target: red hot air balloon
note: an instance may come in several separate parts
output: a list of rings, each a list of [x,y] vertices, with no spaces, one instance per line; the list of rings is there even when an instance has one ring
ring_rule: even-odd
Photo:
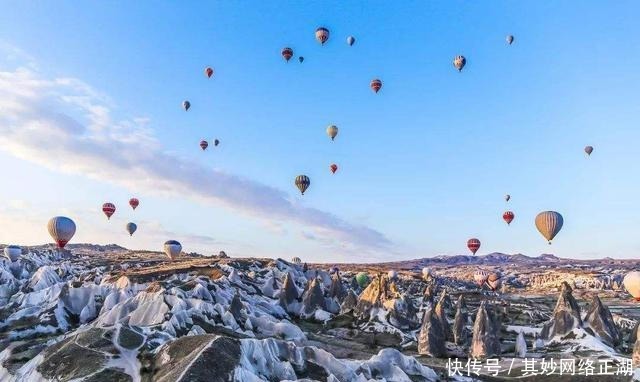
[[[206,78],[211,78],[214,72],[212,68],[211,67],[207,67],[205,70],[205,75],[208,77]]]
[[[208,145],[208,142],[205,140],[201,140],[199,146],[200,144],[200,146],[203,151],[207,149]]]
[[[515,216],[513,212],[511,211],[507,211],[503,213],[503,218],[505,222],[509,225],[513,220]]]
[[[109,219],[115,212],[116,208],[114,204],[107,202],[108,203],[104,203],[102,207],[102,210],[107,217]]]
[[[323,45],[325,44],[328,39],[330,34],[328,29],[324,27],[319,27],[315,32],[315,36],[318,41]]]
[[[372,90],[376,93],[381,89],[382,85],[382,81],[378,79],[375,79],[371,81],[370,86]]]
[[[293,51],[291,48],[287,47],[286,47],[282,49],[281,53],[283,57],[287,62],[291,59],[293,55]]]
[[[337,170],[338,170],[338,166],[335,164],[331,164],[330,167],[331,172],[332,172],[334,175]]]
[[[480,247],[481,243],[478,239],[474,238],[468,239],[467,246],[474,256]]]
[[[134,211],[139,204],[139,200],[136,198],[131,198],[129,201],[129,205],[131,206]]]

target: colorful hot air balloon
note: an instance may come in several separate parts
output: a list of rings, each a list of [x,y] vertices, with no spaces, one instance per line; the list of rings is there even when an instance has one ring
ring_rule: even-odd
[[[362,288],[364,289],[367,286],[369,282],[369,277],[367,273],[363,272],[360,272],[355,276],[357,284]]]
[[[330,34],[328,29],[324,27],[320,27],[316,29],[315,34],[316,39],[323,45],[324,45],[329,38],[329,34]]]
[[[304,61],[304,57],[302,56],[301,55],[298,59],[300,63],[303,63]]]
[[[103,212],[107,217],[110,221],[110,217],[115,213],[116,209],[115,205],[111,203],[107,202],[102,205],[102,210]]]
[[[505,201],[507,201],[507,203],[510,199],[512,197],[508,194],[506,195],[505,196]]]
[[[334,175],[337,170],[338,170],[338,166],[335,164],[331,164],[330,166],[330,170]]]
[[[511,211],[507,211],[503,213],[503,218],[508,225],[512,222],[515,216],[513,212]]]
[[[481,243],[478,239],[474,238],[468,239],[467,246],[474,256],[480,247]]]
[[[594,150],[592,146],[586,146],[584,149],[584,150],[589,157],[593,151]]]
[[[624,287],[627,291],[636,301],[640,301],[640,272],[636,271],[633,271],[626,274],[623,280]]]
[[[209,78],[211,78],[214,72],[212,68],[211,67],[207,67],[204,72],[205,72],[205,75]]]
[[[11,262],[15,262],[18,260],[22,253],[22,248],[16,245],[9,245],[4,248],[4,254]]]
[[[557,212],[553,211],[545,211],[538,214],[535,219],[535,223],[536,227],[541,234],[547,239],[550,245],[553,239],[561,229],[563,225],[563,219],[562,215]]]
[[[288,47],[286,47],[282,49],[281,53],[284,59],[288,62],[294,54],[292,49]]]
[[[424,279],[428,279],[432,277],[432,273],[430,268],[426,267],[425,266],[422,270],[422,275]]]
[[[139,200],[136,198],[132,198],[129,200],[129,204],[132,208],[134,210],[138,207],[139,203]]]
[[[500,288],[502,284],[501,279],[501,274],[497,272],[492,272],[488,277],[486,281],[488,286],[492,289],[490,290],[496,291]]]
[[[337,126],[333,125],[331,125],[327,127],[326,131],[327,135],[331,138],[332,142],[334,140],[338,133],[338,129]]]
[[[355,38],[353,36],[349,36],[347,39],[347,42],[349,46],[352,46],[355,42]]]
[[[135,223],[129,222],[126,226],[126,231],[132,236],[135,231],[137,230],[137,226]]]
[[[512,44],[514,40],[514,36],[512,35],[508,35],[506,38],[507,43],[510,45]]]
[[[305,175],[300,175],[295,178],[295,184],[296,186],[300,191],[303,196],[305,191],[306,191],[310,184],[310,179]]]
[[[182,249],[182,248],[181,244],[177,241],[173,240],[169,240],[164,243],[164,250],[165,254],[169,257],[171,261],[175,260],[176,257],[181,253]]]
[[[382,86],[382,81],[378,79],[373,79],[370,84],[371,89],[376,93],[378,93]]]
[[[302,263],[300,258],[298,257],[293,257],[291,260],[292,263],[295,264],[300,264]]]
[[[215,139],[214,142],[214,146],[218,146],[220,142],[218,139]]]
[[[59,248],[63,248],[71,239],[74,235],[76,231],[76,226],[74,222],[70,219],[66,217],[61,216],[57,216],[50,219],[47,226],[49,234],[50,234],[56,243]]]
[[[454,58],[453,63],[454,66],[460,73],[466,64],[466,58],[463,56],[459,55]]]
[[[185,111],[188,111],[190,107],[190,102],[186,100],[182,103],[182,105]]]
[[[489,276],[489,273],[484,270],[480,269],[476,271],[475,270],[473,277],[474,280],[478,285],[480,288],[486,282]]]
[[[208,145],[208,142],[205,140],[201,140],[199,146],[200,144],[200,146],[203,151],[207,149]]]

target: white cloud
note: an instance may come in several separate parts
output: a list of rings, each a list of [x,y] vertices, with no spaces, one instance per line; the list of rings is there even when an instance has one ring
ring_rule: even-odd
[[[136,116],[125,120],[115,120],[112,111],[115,107],[108,98],[78,79],[69,78],[45,79],[32,68],[20,68],[15,70],[0,72],[0,149],[20,158],[60,172],[83,175],[95,179],[106,180],[133,190],[143,189],[155,193],[190,198],[199,201],[223,205],[231,209],[261,220],[274,227],[279,227],[279,222],[295,223],[322,235],[324,246],[330,243],[338,249],[347,248],[372,251],[392,244],[382,233],[363,225],[350,223],[334,215],[317,209],[304,207],[292,202],[286,193],[278,189],[222,171],[208,168],[164,151],[149,127],[152,123],[146,118]]]

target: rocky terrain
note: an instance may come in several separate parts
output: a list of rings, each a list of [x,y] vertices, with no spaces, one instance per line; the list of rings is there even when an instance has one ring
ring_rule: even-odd
[[[25,248],[18,261],[0,258],[0,381],[280,381],[284,380],[369,381],[505,380],[527,373],[527,359],[575,359],[577,365],[586,360],[608,360],[614,374],[597,376],[599,381],[630,381],[629,372],[615,374],[633,359],[640,366],[639,305],[623,290],[622,276],[637,265],[636,261],[605,260],[577,261],[546,255],[531,258],[522,255],[450,256],[381,264],[294,264],[282,259],[235,258],[186,254],[171,263],[161,253],[130,251],[119,246],[78,245],[59,251],[47,246]],[[450,376],[452,358],[465,364],[469,360],[495,360],[503,369],[496,373],[484,368],[476,374]],[[500,275],[500,283],[477,285],[473,276],[480,269]],[[533,380],[573,380],[571,376],[550,375]],[[366,283],[356,277],[357,272],[367,272]]]

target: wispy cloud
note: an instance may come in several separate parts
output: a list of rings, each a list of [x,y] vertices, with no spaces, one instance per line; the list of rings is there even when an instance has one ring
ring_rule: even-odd
[[[332,214],[317,209],[300,206],[290,200],[287,193],[267,185],[219,170],[208,168],[164,151],[154,134],[149,119],[136,116],[122,120],[114,119],[116,107],[109,98],[82,81],[72,78],[45,78],[31,66],[0,72],[0,149],[20,158],[63,173],[78,174],[103,181],[107,179],[126,188],[189,198],[204,202],[222,205],[251,217],[263,220],[273,227],[279,227],[278,222],[293,222],[321,234],[325,245],[331,243],[338,248],[353,247],[369,251],[387,247],[392,244],[384,234],[364,225],[350,223]]]

